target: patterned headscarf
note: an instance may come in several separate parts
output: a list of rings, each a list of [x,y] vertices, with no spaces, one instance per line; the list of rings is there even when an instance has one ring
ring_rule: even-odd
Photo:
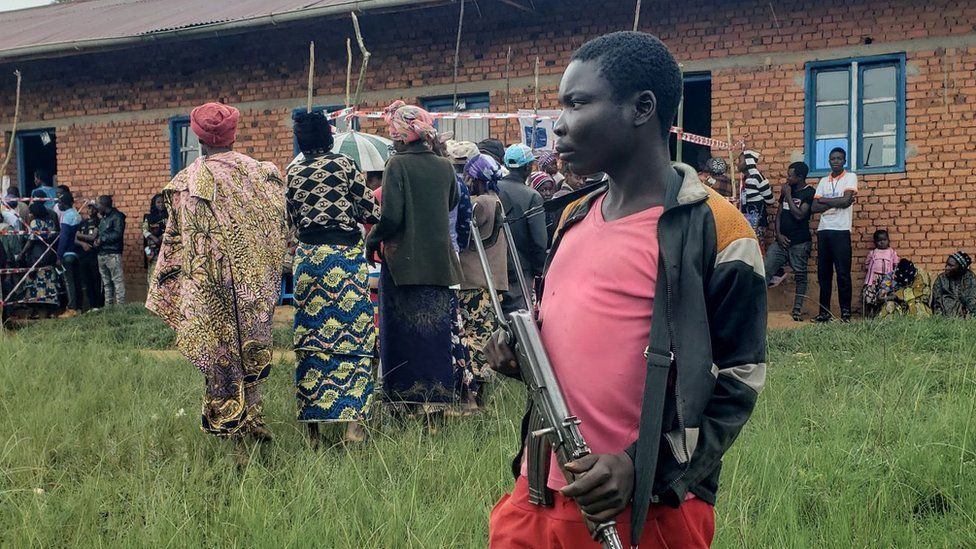
[[[917,269],[912,261],[903,258],[899,262],[895,271],[895,280],[898,287],[902,288],[910,286],[915,280],[917,273]]]
[[[502,177],[501,167],[490,155],[484,154],[478,154],[469,160],[466,164],[463,172],[472,179],[483,183],[486,189],[498,193],[498,188],[497,183]]]
[[[201,142],[212,147],[228,147],[235,142],[238,123],[241,115],[239,110],[231,106],[218,103],[210,102],[195,108],[191,111],[190,118],[191,129]]]
[[[704,162],[704,171],[713,175],[728,175],[728,164],[724,159],[716,157],[712,157]]]
[[[950,257],[956,261],[960,266],[963,270],[967,270],[971,267],[972,263],[972,258],[966,253],[962,251],[958,251],[953,254]]]
[[[429,142],[436,138],[437,134],[432,117],[427,111],[419,107],[405,104],[402,100],[397,100],[385,109],[384,118],[389,126],[389,132],[392,139],[406,143],[422,140]]]

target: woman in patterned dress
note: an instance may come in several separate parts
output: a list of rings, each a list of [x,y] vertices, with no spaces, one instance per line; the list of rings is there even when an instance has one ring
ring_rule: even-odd
[[[471,367],[474,378],[464,386],[465,409],[469,412],[477,411],[480,393],[488,366],[485,350],[497,323],[491,304],[488,286],[476,249],[473,244],[459,254],[463,276],[459,294],[466,343],[471,353]],[[503,292],[508,290],[507,265],[507,242],[501,231],[502,206],[497,194],[497,182],[502,177],[500,165],[488,155],[479,154],[467,162],[464,169],[464,177],[471,193],[474,206],[474,219],[485,247],[496,291]]]
[[[53,247],[57,237],[57,217],[40,202],[34,202],[30,204],[31,221],[28,228],[31,232],[26,244],[18,257],[18,262],[28,267],[37,268],[29,274],[25,282],[25,299],[33,310],[30,318],[39,318],[42,314],[47,318],[59,307],[58,284],[58,276],[54,269],[58,255]]]
[[[379,219],[379,210],[364,176],[350,157],[330,152],[333,142],[330,126],[322,113],[300,113],[295,116],[295,135],[305,158],[287,168],[287,205],[291,224],[298,231],[298,242],[293,269],[295,280],[295,327],[294,346],[297,361],[296,382],[299,421],[306,423],[312,446],[318,445],[320,423],[346,423],[346,441],[363,441],[366,435],[361,422],[368,417],[373,398],[374,380],[371,366],[376,337],[361,224],[375,224]]]
[[[902,258],[893,273],[894,283],[893,290],[881,297],[882,305],[878,318],[882,319],[895,316],[908,316],[918,318],[930,317],[933,313],[930,306],[931,298],[931,284],[930,277],[926,271],[917,268],[912,261]]]
[[[437,136],[431,115],[420,108],[397,101],[387,108],[385,115],[397,152],[388,162],[384,174],[381,218],[366,238],[367,256],[382,252],[383,266],[380,283],[380,349],[384,395],[397,411],[423,414],[428,421],[433,421],[458,401],[457,378],[459,359],[454,353],[464,348],[454,343],[460,341],[456,287],[462,279],[458,256],[451,241],[449,212],[459,204],[460,196],[456,175],[450,161],[435,154],[432,148]]]
[[[191,129],[201,142],[202,155],[174,177],[162,192],[169,214],[146,303],[147,309],[160,316],[177,334],[176,344],[181,354],[203,374],[206,390],[201,411],[201,428],[211,435],[233,439],[237,449],[235,460],[242,466],[250,456],[244,441],[266,442],[273,438],[264,421],[262,387],[272,368],[272,321],[279,299],[286,230],[284,189],[280,172],[272,163],[262,162],[233,150],[240,113],[235,107],[209,102],[190,111]]]

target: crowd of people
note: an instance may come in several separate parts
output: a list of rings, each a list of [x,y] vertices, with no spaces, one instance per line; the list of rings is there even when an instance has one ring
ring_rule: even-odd
[[[851,321],[853,307],[852,250],[853,207],[856,201],[858,183],[856,175],[846,169],[847,155],[843,148],[834,148],[829,154],[830,172],[814,186],[807,183],[809,168],[803,161],[790,164],[779,192],[779,207],[771,211],[776,204],[771,184],[757,167],[762,156],[751,150],[740,154],[737,167],[740,191],[735,201],[763,244],[772,220],[772,242],[765,249],[765,268],[768,285],[776,287],[785,277],[785,267],[792,269],[795,285],[792,318],[797,321],[804,320],[803,305],[807,299],[808,265],[813,248],[813,238],[810,227],[814,214],[820,214],[817,236],[817,277],[820,289],[816,322],[828,322],[834,318],[831,312],[832,286],[836,274],[841,321]],[[863,268],[862,311],[866,318],[900,316],[926,317],[935,314],[958,317],[966,317],[976,314],[976,275],[971,271],[972,260],[966,252],[958,251],[947,257],[944,269],[933,282],[930,274],[907,258],[901,258],[891,246],[891,236],[887,229],[877,229],[873,235],[874,248],[867,254]],[[728,165],[723,159],[708,157],[702,164],[699,176],[703,183],[731,199],[733,183],[728,175]]]
[[[32,319],[52,317],[60,311],[61,319],[77,316],[83,311],[96,311],[106,305],[117,305],[125,303],[125,285],[122,264],[125,224],[125,214],[114,207],[112,197],[105,195],[79,205],[68,185],[54,185],[53,175],[44,170],[37,170],[34,175],[35,188],[23,199],[15,186],[8,189],[0,204],[0,269],[6,272],[0,276],[0,301],[4,301],[4,317],[22,309]]]
[[[679,516],[652,502],[650,479],[689,469],[689,455],[675,454],[656,465],[657,437],[666,432],[687,447],[718,457],[726,449],[750,413],[763,380],[765,291],[759,247],[749,223],[728,202],[706,192],[695,171],[684,165],[671,166],[666,139],[680,98],[680,70],[667,48],[657,39],[641,33],[618,33],[592,41],[579,50],[565,76],[560,96],[566,110],[555,127],[560,154],[539,155],[524,144],[455,141],[437,132],[433,118],[426,110],[397,100],[384,111],[394,150],[380,175],[362,172],[352,158],[333,152],[332,129],[323,113],[307,112],[294,115],[294,135],[302,154],[283,170],[233,150],[241,112],[228,105],[208,103],[191,111],[190,127],[201,141],[202,155],[165,186],[144,223],[147,263],[153,263],[147,306],[176,330],[179,351],[204,374],[203,431],[242,443],[271,438],[262,414],[262,381],[270,374],[273,316],[282,283],[282,265],[289,264],[294,284],[295,391],[298,421],[306,425],[310,444],[319,445],[323,425],[341,425],[345,441],[361,441],[368,435],[363,423],[382,400],[396,417],[423,419],[432,430],[446,414],[475,415],[483,408],[494,374],[514,375],[499,340],[490,287],[500,293],[503,312],[525,309],[540,315],[543,339],[568,400],[596,454],[567,465],[581,480],[567,483],[556,463],[547,478],[556,497],[595,516],[620,513],[620,491],[627,476],[634,481],[633,504],[677,521]],[[674,481],[666,499],[701,523],[686,539],[709,540],[717,472],[713,460],[691,460],[692,474],[683,482]],[[500,504],[492,517],[492,544],[508,547],[516,537],[545,534],[513,527],[526,510]],[[663,376],[643,381],[651,364],[694,369],[679,395]],[[723,414],[730,416],[696,434],[713,387],[721,386]],[[578,511],[575,520],[559,526],[571,537],[588,536]],[[653,536],[635,512],[633,542]],[[648,402],[669,402],[663,416],[648,410]],[[715,262],[709,282],[698,268],[707,259]],[[510,500],[522,499],[528,486],[520,479]],[[603,413],[605,398],[612,395],[620,410]],[[478,235],[486,255],[483,262],[471,239]],[[663,417],[686,417],[689,424],[674,426]],[[607,364],[572,374],[581,365]],[[605,272],[604,265],[630,266]],[[770,192],[758,185],[761,199]]]
[[[589,41],[575,53],[561,80],[559,98],[564,110],[555,124],[558,156],[490,139],[477,143],[451,140],[437,131],[431,114],[399,100],[386,109],[384,118],[395,148],[382,173],[365,173],[347,156],[333,152],[332,126],[321,112],[295,114],[294,135],[302,154],[283,170],[233,150],[241,112],[227,104],[209,103],[192,110],[189,121],[203,152],[153,199],[142,226],[150,284],[146,306],[176,330],[178,350],[204,375],[205,389],[201,417],[203,431],[242,442],[272,437],[264,421],[261,388],[272,365],[272,321],[281,292],[283,264],[294,283],[295,396],[298,421],[306,424],[310,445],[318,446],[323,425],[340,425],[350,443],[366,438],[364,423],[381,400],[402,420],[424,419],[432,430],[445,414],[474,415],[483,407],[494,375],[520,376],[509,341],[498,332],[490,287],[501,293],[503,311],[533,310],[559,386],[592,452],[561,465],[552,459],[544,479],[530,478],[524,456],[530,421],[523,421],[520,454],[513,463],[514,489],[495,506],[490,517],[490,544],[495,547],[581,547],[592,542],[581,513],[596,523],[623,516],[616,526],[633,547],[707,547],[711,542],[722,457],[747,422],[765,382],[766,289],[792,267],[798,283],[793,318],[801,321],[813,214],[818,213],[819,322],[828,320],[835,271],[843,321],[851,318],[851,230],[858,183],[841,148],[830,152],[831,173],[809,188],[807,165],[791,163],[778,200],[760,169],[761,154],[746,150],[737,161],[738,181],[733,181],[723,160],[709,157],[700,170],[671,161],[667,140],[682,95],[681,69],[665,45],[649,34],[621,31]],[[78,213],[69,189],[55,190],[42,173],[36,194],[57,202],[31,202],[27,213],[7,214],[24,205],[11,199],[3,215],[34,232],[12,255],[16,264],[54,265],[33,273],[25,290],[29,300],[55,304],[59,292],[56,274],[63,271],[70,310],[80,308],[79,289],[92,287],[91,266],[97,266],[106,305],[125,302],[121,257],[125,218],[105,195]],[[893,251],[888,232],[879,230],[866,265],[865,303],[880,316],[940,313],[966,317],[976,311],[976,281],[968,254],[954,253],[932,288],[927,274]],[[771,228],[773,239],[764,259],[760,245]],[[486,260],[475,250],[473,235],[480,237]]]
[[[178,330],[180,350],[204,372],[208,382],[202,422],[206,431],[219,435],[249,434],[261,438],[269,436],[263,425],[258,387],[270,368],[270,325],[284,263],[294,286],[297,419],[306,425],[311,444],[318,445],[321,424],[344,424],[344,439],[357,442],[366,436],[362,424],[376,404],[378,379],[382,381],[382,397],[400,417],[424,417],[435,430],[440,416],[477,414],[483,405],[490,374],[486,348],[497,325],[486,276],[472,242],[472,221],[482,236],[494,288],[499,291],[506,311],[535,307],[536,299],[521,292],[518,277],[533,281],[542,274],[557,219],[543,208],[544,200],[573,192],[584,180],[560,171],[555,153],[537,159],[533,151],[520,143],[506,148],[500,141],[458,142],[436,132],[432,117],[425,110],[398,102],[387,108],[387,121],[396,146],[380,177],[362,172],[351,158],[333,151],[332,127],[321,112],[295,114],[294,135],[302,154],[281,173],[273,164],[256,161],[232,149],[240,114],[234,107],[211,103],[193,110],[190,126],[203,143],[204,156],[181,173],[154,200],[143,225],[150,284],[147,306]],[[516,248],[510,251],[502,227],[508,221]],[[509,254],[521,259],[522,274]]]

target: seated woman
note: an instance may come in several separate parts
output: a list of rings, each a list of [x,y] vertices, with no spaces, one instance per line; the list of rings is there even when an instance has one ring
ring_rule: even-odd
[[[937,278],[933,290],[933,306],[934,312],[947,316],[960,317],[967,317],[976,314],[976,275],[970,269],[972,262],[971,256],[960,251],[951,255],[947,260],[944,272]]]
[[[931,297],[931,283],[928,273],[916,267],[913,262],[907,259],[901,259],[894,272],[894,283],[892,291],[886,293],[881,297],[882,305],[878,318],[885,318],[895,316],[910,316],[918,318],[931,317],[930,301]]]

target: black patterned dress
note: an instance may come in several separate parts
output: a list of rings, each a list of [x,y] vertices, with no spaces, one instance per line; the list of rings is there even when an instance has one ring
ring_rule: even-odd
[[[295,283],[295,327],[294,346],[297,361],[296,382],[299,422],[345,422],[363,419],[369,414],[374,392],[374,377],[371,369],[376,337],[361,224],[378,222],[379,211],[372,194],[365,184],[365,176],[347,156],[321,151],[289,166],[287,173],[287,201],[290,220],[298,232],[298,243],[293,268]]]

